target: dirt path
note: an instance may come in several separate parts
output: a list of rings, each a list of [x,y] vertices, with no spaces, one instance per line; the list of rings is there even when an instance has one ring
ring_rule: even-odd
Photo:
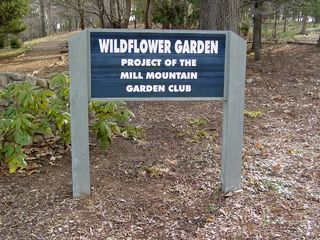
[[[243,153],[242,192],[229,197],[224,196],[220,191],[220,170],[222,102],[158,102],[128,103],[136,116],[135,123],[142,126],[146,133],[146,138],[138,141],[116,138],[113,145],[105,153],[97,145],[95,139],[91,138],[90,156],[91,166],[92,197],[72,200],[71,187],[71,162],[69,152],[62,154],[64,146],[57,144],[36,145],[30,154],[36,158],[29,161],[31,169],[11,176],[0,168],[0,239],[106,239],[111,240],[134,239],[193,239],[197,240],[228,239],[320,239],[320,169],[319,165],[320,155],[320,49],[309,46],[275,46],[266,51],[263,62],[255,63],[249,56],[247,73],[246,98],[246,111],[259,114],[255,117],[246,114]],[[32,62],[37,62],[37,66],[46,67],[48,61],[55,62],[60,55],[56,50],[48,51],[58,46],[58,42],[46,44],[23,59],[30,59],[30,63],[15,59],[8,60],[5,67],[16,71],[18,61],[22,69],[27,68],[32,74]],[[50,67],[42,72],[46,73],[56,69]],[[47,53],[42,57],[41,52]]]
[[[67,71],[67,55],[60,53],[63,45],[67,40],[71,34],[63,34],[59,35],[50,37],[45,40],[41,41],[35,45],[28,51],[20,56],[14,57],[4,58],[0,59],[0,72],[14,72],[27,74],[31,74],[38,77],[42,77],[46,78],[49,73]]]

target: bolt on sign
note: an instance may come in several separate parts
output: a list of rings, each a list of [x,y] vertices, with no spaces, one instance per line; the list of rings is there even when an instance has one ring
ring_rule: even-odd
[[[72,161],[73,197],[79,197],[90,193],[89,139],[88,122],[88,101],[93,100],[160,101],[165,100],[181,101],[186,100],[220,100],[224,102],[222,145],[221,176],[222,190],[226,193],[240,189],[243,124],[244,98],[246,56],[246,42],[240,37],[232,32],[226,31],[175,31],[94,29],[83,31],[74,35],[69,42],[69,55],[71,84],[70,90],[71,126]]]

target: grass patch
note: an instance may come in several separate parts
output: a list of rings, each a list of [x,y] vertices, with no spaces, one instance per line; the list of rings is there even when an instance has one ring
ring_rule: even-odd
[[[299,34],[301,30],[302,26],[301,22],[292,21],[288,21],[286,30],[284,33],[284,23],[283,21],[279,21],[277,25],[277,32],[276,39],[273,39],[274,26],[274,22],[271,20],[269,20],[262,23],[262,35],[263,41],[276,40],[280,42],[284,42],[298,40],[304,40],[305,35],[301,35]],[[318,33],[320,30],[320,24],[315,24],[311,22],[309,22],[308,24],[307,22],[307,27],[306,31],[310,39],[312,33],[313,34],[317,36],[313,39],[315,39],[319,36]],[[250,30],[248,35],[249,39],[253,39],[253,27],[254,26],[250,25]]]
[[[208,121],[206,119],[200,118],[196,118],[189,121],[189,122],[192,127],[200,127],[204,126],[208,124]]]
[[[262,116],[262,112],[260,111],[251,111],[245,110],[244,112],[244,116],[246,116],[252,118],[258,118]]]
[[[26,52],[31,48],[29,46],[29,48],[25,46],[20,47],[22,48],[16,49],[12,49],[8,47],[9,48],[0,49],[0,56],[1,58],[10,57],[18,56]]]
[[[11,57],[19,56],[20,55],[26,52],[31,50],[32,48],[33,47],[43,42],[60,39],[62,38],[66,38],[72,34],[73,33],[69,33],[65,34],[58,34],[56,35],[39,38],[34,39],[29,41],[24,42],[22,47],[18,49],[13,49],[9,47],[3,48],[5,49],[0,49],[0,58]]]

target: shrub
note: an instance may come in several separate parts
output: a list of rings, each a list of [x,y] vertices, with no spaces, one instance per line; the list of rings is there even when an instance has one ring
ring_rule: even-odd
[[[241,35],[245,37],[247,37],[250,29],[249,24],[245,22],[242,22],[241,24],[240,31]]]
[[[9,44],[12,49],[18,49],[22,47],[22,43],[21,42],[18,38],[14,37],[9,40]]]
[[[0,101],[4,100],[11,103],[0,115],[0,163],[4,163],[9,169],[10,173],[14,173],[20,168],[24,169],[27,165],[25,159],[27,156],[24,151],[24,147],[33,143],[33,139],[36,134],[51,135],[59,135],[65,144],[70,144],[71,132],[70,133],[71,117],[69,111],[69,78],[65,75],[60,74],[53,77],[49,84],[50,89],[45,89],[35,86],[28,82],[14,83],[9,84],[6,89],[0,91]],[[102,147],[105,148],[112,142],[112,139],[115,134],[125,137],[136,137],[142,132],[138,129],[130,124],[130,118],[134,117],[133,113],[129,110],[124,102],[91,102],[89,106],[90,114],[95,117],[90,126],[100,141]]]

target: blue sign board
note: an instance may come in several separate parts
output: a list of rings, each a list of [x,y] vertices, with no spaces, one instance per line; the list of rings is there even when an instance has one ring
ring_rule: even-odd
[[[104,32],[90,32],[90,50],[91,98],[96,99],[106,98],[110,99],[171,98],[175,99],[184,98],[188,98],[192,99],[199,98],[224,98],[225,63],[226,41],[226,34],[220,33],[172,32],[122,32],[106,31]]]
[[[90,194],[89,132],[88,109],[88,103],[92,98],[103,101],[114,100],[177,100],[224,100],[221,163],[221,179],[222,189],[225,193],[239,190],[241,186],[241,178],[243,122],[245,84],[246,52],[247,43],[241,37],[230,31],[187,31],[139,30],[91,29],[74,34],[69,42],[70,91],[71,130],[73,197],[80,197]]]

